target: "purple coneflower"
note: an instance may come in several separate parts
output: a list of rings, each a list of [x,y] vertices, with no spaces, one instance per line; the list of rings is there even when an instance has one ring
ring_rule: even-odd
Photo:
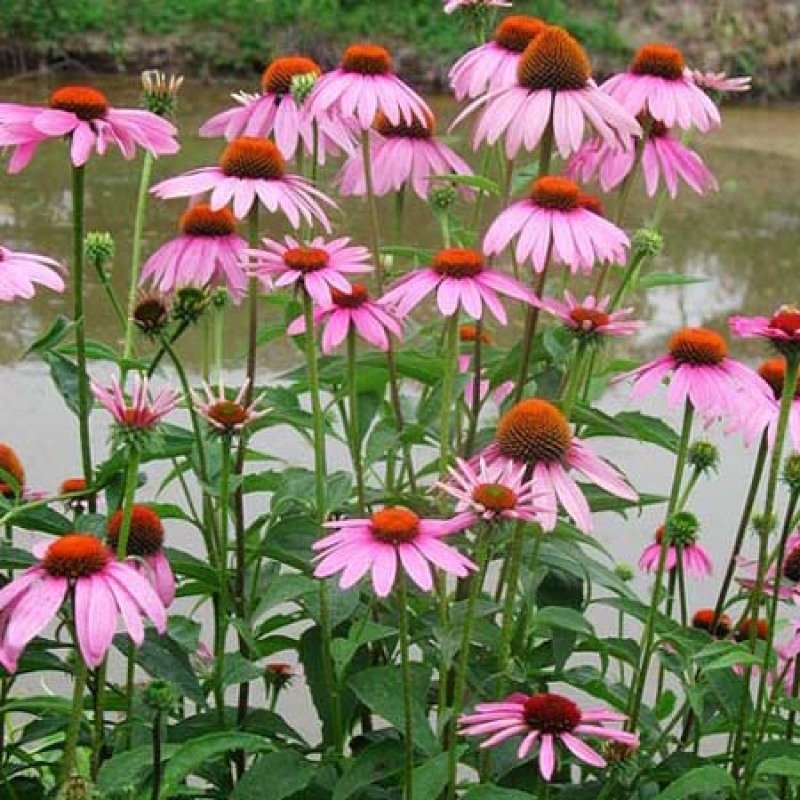
[[[800,606],[800,530],[796,530],[786,541],[783,561],[779,569],[773,563],[766,572],[762,586],[762,592],[768,596],[775,594],[777,584],[777,596],[783,600],[791,601]],[[751,591],[756,587],[759,568],[757,561],[740,556],[736,561],[742,572],[736,579],[737,583],[744,588]]]
[[[34,297],[36,284],[43,285],[57,292],[63,292],[65,287],[64,280],[59,273],[63,271],[63,266],[53,259],[36,254],[14,251],[0,245],[0,301],[9,302],[19,299],[30,299]]]
[[[331,304],[315,307],[313,313],[314,325],[323,324],[324,328],[321,342],[322,352],[328,355],[344,342],[351,329],[372,345],[384,351],[388,350],[390,342],[389,335],[394,335],[398,340],[402,338],[402,324],[394,315],[369,298],[368,290],[363,284],[355,283],[350,286],[348,293],[335,288],[331,290]],[[288,326],[287,333],[292,336],[305,333],[306,328],[304,316],[299,316]]]
[[[386,49],[377,45],[364,43],[352,45],[345,50],[338,68],[321,76],[308,98],[307,103],[310,115],[314,118],[322,114],[331,114],[344,120],[356,119],[363,131],[371,127],[378,112],[382,112],[392,124],[398,124],[402,120],[411,125],[415,119],[424,120],[431,112],[424,100],[393,73],[391,55]]]
[[[582,441],[572,435],[567,418],[554,406],[544,399],[530,398],[517,403],[501,417],[496,432],[495,441],[480,454],[491,464],[507,460],[526,467],[536,486],[545,490],[553,498],[552,513],[542,513],[539,520],[546,530],[554,529],[556,521],[555,505],[558,500],[581,531],[588,533],[592,527],[591,512],[587,501],[576,482],[568,473],[568,469],[576,469],[605,491],[633,502],[638,499],[638,495],[624,480],[618,471],[593,453]]]
[[[38,564],[25,570],[0,590],[0,661],[10,673],[16,671],[20,655],[31,640],[42,632],[49,622],[54,619],[69,593],[74,597],[74,622],[77,641],[83,658],[90,667],[97,667],[103,660],[112,642],[118,616],[122,619],[134,643],[141,646],[144,636],[142,617],[149,618],[161,634],[166,628],[166,612],[155,591],[143,577],[129,564],[116,561],[109,549],[93,536],[76,533],[66,535],[51,543],[42,542],[34,547],[34,554],[39,560]]]
[[[369,519],[342,520],[326,523],[325,527],[336,529],[335,533],[316,542],[313,547],[317,552],[314,576],[322,579],[341,571],[340,587],[345,590],[356,584],[367,572],[371,572],[373,587],[379,597],[387,596],[394,585],[399,564],[412,581],[424,591],[430,591],[434,583],[430,564],[458,577],[464,577],[477,566],[454,548],[440,541],[443,537],[462,531],[472,523],[474,514],[460,514],[450,519],[422,519],[412,511],[402,506],[392,506],[373,513]]]
[[[523,736],[517,752],[517,758],[524,759],[538,743],[538,764],[541,775],[547,782],[552,779],[556,766],[556,744],[560,743],[581,762],[600,769],[606,767],[606,760],[580,738],[590,736],[618,743],[632,749],[638,746],[639,740],[636,734],[603,727],[603,723],[626,721],[625,715],[603,709],[582,709],[572,700],[562,695],[547,692],[531,695],[516,693],[502,701],[476,704],[475,713],[461,716],[459,720],[461,734],[467,736],[490,734],[481,744],[481,748],[492,747],[518,735]]]
[[[399,316],[404,316],[431,292],[436,292],[438,308],[443,315],[452,316],[460,307],[475,320],[483,318],[484,304],[500,324],[506,324],[507,316],[498,296],[500,294],[528,303],[534,301],[532,292],[514,279],[498,271],[487,268],[480,252],[464,248],[450,248],[436,252],[430,267],[414,270],[393,284],[379,302],[394,308]]]
[[[353,132],[343,121],[326,114],[320,114],[316,120],[312,119],[307,108],[293,93],[293,83],[296,78],[310,76],[316,80],[322,73],[318,64],[310,58],[298,56],[276,58],[265,70],[262,77],[262,93],[257,95],[237,94],[232,96],[240,105],[216,115],[200,126],[200,135],[204,137],[224,136],[229,141],[241,136],[266,138],[272,135],[280,151],[288,159],[293,158],[301,143],[306,154],[316,154],[319,163],[324,164],[328,154],[336,155],[354,149]]]
[[[797,354],[800,350],[800,309],[793,305],[781,305],[771,317],[761,316],[748,317],[738,316],[732,316],[729,320],[729,325],[733,334],[742,338],[762,338],[768,340],[777,351],[785,355]]]
[[[319,221],[327,231],[331,227],[320,203],[335,207],[334,202],[303,177],[287,173],[283,155],[273,142],[253,137],[240,137],[228,143],[221,156],[219,166],[199,168],[161,182],[150,189],[153,194],[162,199],[193,196],[210,191],[210,208],[217,211],[232,201],[234,215],[240,219],[246,216],[255,202],[259,200],[270,213],[282,212],[294,228],[299,228],[303,221],[310,226]]]
[[[682,53],[677,48],[663,44],[646,44],[637,51],[627,71],[613,76],[602,84],[602,90],[612,96],[629,112],[635,115],[645,112],[654,120],[670,128],[677,126],[684,130],[694,127],[703,132],[720,125],[720,115],[716,106],[704,91],[696,84],[691,72],[685,66]]]
[[[169,607],[174,599],[176,586],[173,572],[163,549],[164,531],[162,520],[155,511],[145,505],[134,505],[131,510],[131,518],[126,550],[126,556],[131,564],[148,577],[165,608]],[[116,554],[123,518],[123,512],[120,508],[107,521],[107,543]]]
[[[565,303],[553,298],[536,299],[535,304],[550,313],[563,322],[565,326],[579,338],[596,340],[611,336],[624,336],[633,334],[644,326],[644,322],[626,319],[634,311],[631,307],[608,313],[611,297],[607,296],[598,300],[592,295],[588,295],[580,302],[571,292],[565,291]]]
[[[660,525],[655,534],[654,541],[644,549],[639,561],[639,568],[652,573],[658,568],[665,535],[667,539],[667,549],[665,559],[665,570],[672,571],[680,563],[685,574],[701,578],[710,576],[712,572],[712,564],[708,552],[697,542],[699,526],[695,517],[687,512],[679,512],[665,525]]]
[[[473,148],[477,149],[483,142],[491,146],[504,136],[506,157],[513,160],[521,148],[529,152],[536,148],[547,130],[551,127],[558,152],[565,158],[578,149],[582,142],[587,121],[600,137],[613,146],[627,146],[631,136],[641,135],[641,128],[635,117],[608,94],[600,90],[592,79],[588,57],[575,39],[563,29],[555,26],[548,26],[531,40],[519,60],[516,80],[513,85],[492,92],[474,101],[455,119],[454,126],[483,105],[483,109],[473,135]]]
[[[241,433],[249,424],[266,415],[267,411],[257,411],[256,408],[263,396],[255,397],[249,404],[244,404],[250,387],[250,382],[248,378],[243,384],[232,400],[229,398],[221,381],[215,394],[207,383],[202,383],[203,395],[192,393],[196,409],[201,416],[217,431],[228,435]]]
[[[184,285],[209,286],[223,286],[235,302],[240,301],[247,288],[247,276],[242,263],[242,256],[247,244],[246,240],[236,233],[236,219],[226,207],[215,210],[205,203],[198,203],[187,210],[181,217],[180,226],[181,234],[158,249],[142,266],[141,283],[151,282],[156,288],[168,293]]]
[[[270,287],[274,278],[274,287],[302,286],[318,306],[326,307],[333,304],[332,293],[333,288],[348,294],[351,284],[344,275],[369,273],[373,270],[369,263],[371,256],[368,249],[362,246],[350,244],[351,239],[344,237],[329,241],[317,237],[305,245],[287,235],[283,243],[269,239],[263,239],[264,248],[248,250],[248,255],[252,260],[249,268],[252,275],[262,281],[265,286]]]
[[[483,248],[486,255],[494,255],[505,249],[516,236],[515,254],[518,262],[531,261],[536,272],[541,274],[548,261],[548,253],[552,262],[567,265],[573,274],[580,270],[589,275],[597,261],[625,264],[629,240],[622,230],[586,206],[579,186],[570,179],[554,176],[545,176],[533,181],[528,198],[514,203],[502,212],[491,224],[484,239]]]
[[[725,72],[703,72],[699,70],[691,70],[691,76],[695,83],[702,88],[722,93],[736,93],[745,92],[750,90],[752,80],[751,76],[744,76],[728,77]]]
[[[410,124],[401,121],[393,125],[384,114],[379,113],[375,119],[370,151],[374,195],[383,196],[394,191],[399,191],[408,184],[420,199],[426,199],[431,186],[431,177],[450,174],[463,175],[472,175],[472,171],[468,164],[450,148],[434,138],[435,121],[432,115],[427,115],[424,121],[416,120]],[[366,196],[366,183],[363,159],[361,153],[353,153],[345,163],[337,179],[341,195],[346,196]],[[469,197],[474,193],[467,187],[460,187],[462,196]]]
[[[38,146],[44,139],[69,137],[70,143],[70,157],[75,167],[85,165],[93,151],[103,156],[109,145],[116,145],[127,160],[134,158],[137,145],[157,156],[175,154],[180,148],[175,138],[177,131],[172,124],[149,111],[112,108],[104,94],[92,88],[79,86],[66,86],[55,90],[49,98],[49,107],[35,107],[13,104],[0,104],[0,146],[12,146],[16,149],[9,163],[9,172],[17,173],[27,166]]]
[[[517,68],[522,54],[527,46],[547,25],[542,20],[524,15],[513,15],[505,18],[498,24],[492,41],[472,49],[459,58],[449,72],[450,83],[458,100],[477,97],[487,91],[491,92],[514,85],[517,79]]]
[[[179,401],[178,395],[171,388],[164,388],[151,398],[148,378],[142,378],[137,374],[134,378],[134,383],[130,404],[127,400],[117,377],[112,377],[110,386],[106,388],[94,381],[91,382],[91,388],[95,397],[112,415],[121,428],[132,430],[149,430],[158,425],[165,416],[176,407]]]

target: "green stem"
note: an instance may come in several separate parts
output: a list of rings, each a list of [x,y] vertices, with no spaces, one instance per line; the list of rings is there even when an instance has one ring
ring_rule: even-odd
[[[123,360],[123,378],[126,363],[131,359],[133,352],[134,335],[133,312],[135,307],[138,288],[141,257],[141,249],[148,193],[154,160],[153,154],[149,151],[145,150],[143,158],[142,167],[135,211],[130,273],[129,278],[128,312],[127,316]]]
[[[587,349],[588,345],[584,339],[579,339],[577,348],[570,372],[568,382],[565,389],[561,405],[562,412],[567,419],[569,419],[576,401],[584,383]]]
[[[523,552],[523,536],[525,523],[519,519],[514,526],[508,559],[508,564],[506,572],[504,604],[502,613],[501,636],[498,661],[498,671],[502,677],[507,669],[510,656],[514,617],[514,602],[516,595],[520,572]]]
[[[653,593],[644,626],[640,648],[641,657],[630,698],[628,717],[628,729],[635,730],[637,724],[650,663],[653,655],[655,635],[655,624],[662,593],[662,585],[670,539],[664,535],[655,575]],[[682,429],[665,520],[668,521],[674,512],[680,492],[690,441],[694,410],[687,398],[684,409]]]
[[[162,715],[159,710],[155,715],[153,722],[152,737],[152,783],[151,800],[158,800],[161,792],[162,770]]]
[[[138,487],[138,473],[140,457],[137,447],[131,446],[128,450],[128,457],[124,488],[124,493],[122,507],[122,517],[116,550],[117,560],[124,561],[128,554],[128,547],[135,494]]]
[[[370,150],[369,131],[365,129],[361,136],[361,142],[367,202],[370,222],[369,228],[370,238],[370,246],[372,253],[375,270],[376,288],[379,295],[383,294],[384,282],[384,276],[383,267],[380,255],[380,232],[377,203],[374,191],[374,186],[372,174]]]
[[[454,392],[458,358],[458,330],[459,314],[458,310],[445,322],[446,334],[443,353],[444,359],[443,367],[440,424],[440,446],[439,469],[440,476],[446,476],[450,458],[451,428],[454,400]]]
[[[107,671],[107,658],[105,658],[98,667],[95,674],[95,688],[93,730],[91,761],[91,779],[96,781],[101,762],[105,736],[104,717],[105,694]],[[129,654],[133,653],[132,646]]]
[[[351,455],[356,482],[356,493],[359,512],[364,513],[366,507],[363,468],[361,456],[361,440],[359,406],[357,379],[356,338],[355,330],[352,326],[347,335],[348,394],[350,410],[350,443]]]
[[[78,412],[81,459],[83,474],[87,487],[92,486],[92,458],[89,425],[89,388],[86,353],[86,335],[84,311],[84,238],[85,216],[85,166],[73,166],[72,171],[73,235],[73,320],[75,327],[76,361],[78,378]],[[96,497],[91,494],[88,498],[89,511],[93,513],[96,509]]]
[[[464,457],[468,458],[472,456],[482,404],[481,395],[482,351],[482,342],[484,331],[482,317],[475,322],[475,331],[474,352],[472,361],[473,385],[471,395],[468,399],[468,429],[464,447]]]
[[[98,279],[106,294],[122,330],[125,331],[127,324],[126,316],[118,300],[115,292],[108,275],[103,265],[103,259],[95,259],[93,262]]]
[[[88,672],[88,668],[81,652],[74,625],[71,624],[75,661],[75,667],[72,705],[67,728],[61,762],[60,777],[60,786],[62,790],[66,787],[71,778],[75,767],[76,753],[80,730],[84,715],[83,704]],[[74,620],[74,592],[72,598]]]
[[[398,578],[398,606],[399,644],[401,659],[403,704],[404,712],[404,725],[405,767],[404,772],[405,800],[413,800],[414,743],[411,692],[412,681],[410,655],[410,645],[408,611],[408,600],[405,574],[401,569]]]

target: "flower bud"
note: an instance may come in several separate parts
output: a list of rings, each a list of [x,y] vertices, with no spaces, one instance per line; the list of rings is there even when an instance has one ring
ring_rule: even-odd
[[[170,118],[174,116],[174,112],[177,102],[177,95],[184,81],[183,76],[168,75],[158,70],[147,70],[142,73],[141,78],[143,90],[142,103],[147,110],[163,118]]]
[[[784,462],[783,475],[783,481],[789,488],[791,492],[796,493],[800,492],[800,453],[794,452],[787,457]]]
[[[192,286],[183,286],[175,294],[172,311],[173,317],[179,321],[191,324],[196,323],[202,316],[209,304],[209,296],[206,290],[200,287]]]
[[[615,575],[621,580],[626,583],[632,581],[635,576],[635,573],[633,569],[630,565],[623,563],[619,563],[615,565],[614,570]]]
[[[84,240],[84,251],[87,261],[98,267],[103,267],[106,262],[113,259],[115,251],[115,244],[112,235],[108,232],[93,231],[86,234]]]
[[[431,188],[428,193],[428,200],[433,209],[437,212],[442,213],[448,211],[453,205],[457,198],[456,188],[451,183],[437,185]]]
[[[299,105],[303,104],[313,89],[320,75],[312,72],[292,76],[291,85],[290,91],[294,99]]]
[[[709,441],[700,440],[692,443],[688,452],[688,464],[698,473],[703,473],[711,471],[716,471],[719,460],[719,452],[716,446]]]
[[[664,240],[662,234],[655,230],[644,228],[638,230],[633,234],[632,241],[632,248],[634,256],[645,256],[654,257],[662,252],[664,244]]]
[[[177,700],[178,695],[173,684],[168,681],[161,679],[155,679],[146,686],[143,692],[143,700],[146,706],[159,713],[168,713],[174,706]]]
[[[672,515],[667,521],[665,527],[665,533],[670,543],[683,546],[688,546],[692,544],[696,541],[700,525],[696,516],[689,512],[683,511]]]
[[[772,513],[769,514],[759,513],[753,515],[751,523],[754,532],[758,535],[769,535],[775,529],[777,522],[776,516]]]

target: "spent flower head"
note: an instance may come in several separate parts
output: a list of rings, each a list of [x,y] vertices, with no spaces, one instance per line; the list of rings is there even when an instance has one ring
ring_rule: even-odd
[[[142,72],[141,79],[143,92],[142,103],[147,110],[163,118],[173,118],[177,101],[177,96],[185,77],[176,75],[169,75],[159,70],[153,69]]]

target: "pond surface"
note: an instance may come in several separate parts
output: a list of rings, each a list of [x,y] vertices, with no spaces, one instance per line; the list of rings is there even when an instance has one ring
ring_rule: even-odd
[[[630,355],[642,358],[663,349],[665,336],[679,326],[703,324],[725,331],[729,313],[764,314],[780,303],[797,301],[800,233],[800,193],[795,189],[800,178],[800,109],[726,109],[723,128],[696,144],[718,179],[720,191],[700,199],[687,190],[667,206],[662,223],[667,245],[655,269],[705,277],[707,282],[650,292],[646,300],[639,299],[638,316],[650,322],[637,341],[629,343]],[[26,347],[60,313],[69,315],[71,298],[42,291],[33,302],[0,306],[0,397],[6,422],[0,436],[21,452],[31,487],[53,490],[65,476],[77,473],[79,463],[74,420],[57,395],[42,365],[34,360],[19,361]],[[0,172],[0,241],[11,247],[69,260],[71,214],[68,161],[62,148],[51,142],[42,146],[28,169],[17,177]],[[126,163],[115,152],[103,158],[92,157],[87,171],[87,230],[108,230],[115,234],[117,249],[113,280],[122,297],[125,291],[139,162]],[[195,134],[201,121],[230,106],[229,91],[255,86],[205,86],[190,83],[182,89],[179,115],[183,146],[179,156],[156,163],[154,180],[216,161],[222,146],[218,140],[202,140]],[[708,506],[699,512],[717,554],[725,554],[735,522],[730,502],[737,512],[750,461],[737,441],[727,443],[721,478],[698,491],[698,500]],[[643,491],[666,492],[672,462],[635,443],[614,443],[603,451],[617,459]],[[603,541],[628,562],[634,560],[658,523],[658,512],[648,512],[638,521],[602,526]],[[150,202],[143,250],[145,257],[175,234],[183,202]],[[114,344],[120,332],[102,290],[90,276],[87,295],[89,335]],[[54,84],[46,82],[0,82],[0,101],[43,103]],[[410,198],[406,228],[415,235],[411,243],[436,246],[437,234],[426,206]],[[137,106],[138,91],[135,79],[103,80],[95,82],[106,90],[113,105]],[[242,314],[230,314],[228,367],[237,374],[244,348]],[[295,362],[296,352],[289,346],[272,346],[259,356],[264,369],[276,373]],[[358,206],[345,204],[338,225],[359,240],[365,240],[365,214],[347,214]],[[652,205],[635,196],[628,228],[652,212]],[[95,448],[100,453],[109,415],[94,414]],[[621,387],[608,394],[606,409],[627,405],[627,389]],[[455,104],[445,98],[434,102],[443,120],[453,118]],[[181,343],[190,366],[197,367],[197,340]],[[695,595],[700,602],[714,595],[708,585]],[[736,348],[739,355],[755,359],[761,351]],[[92,367],[102,377],[111,373],[109,364]],[[392,206],[382,207],[387,230]]]

